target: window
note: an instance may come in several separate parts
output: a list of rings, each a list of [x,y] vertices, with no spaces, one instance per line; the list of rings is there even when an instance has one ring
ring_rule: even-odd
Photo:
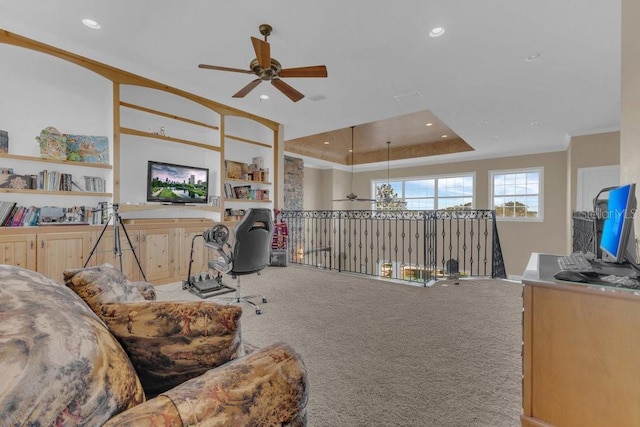
[[[542,192],[543,172],[543,168],[534,168],[532,169],[526,169],[503,171],[490,171],[490,186],[491,190],[490,203],[490,208],[495,210],[497,218],[520,221],[523,220],[543,220],[543,196]]]
[[[453,209],[472,208],[474,197],[474,174],[465,174],[467,175],[446,176],[415,178],[389,181],[388,183],[400,200],[404,200],[407,204],[406,209],[415,210],[430,210]],[[387,184],[387,180],[378,180],[373,182],[374,195],[380,195],[379,188]]]

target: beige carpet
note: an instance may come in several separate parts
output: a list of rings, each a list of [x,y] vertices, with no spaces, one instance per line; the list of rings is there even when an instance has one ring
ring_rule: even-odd
[[[382,280],[297,266],[267,268],[262,275],[242,276],[243,294],[265,293],[270,303],[262,305],[263,315],[258,315],[247,305],[242,320],[244,340],[260,346],[283,340],[296,348],[305,362],[310,379],[309,426],[518,426],[521,405],[521,284],[495,280],[462,280],[459,285],[437,283],[429,288],[387,282]],[[174,285],[159,286],[159,299],[198,298]]]

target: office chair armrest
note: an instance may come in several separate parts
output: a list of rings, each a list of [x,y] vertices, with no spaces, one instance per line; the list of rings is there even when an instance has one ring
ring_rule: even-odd
[[[208,267],[224,274],[228,273],[232,269],[233,265],[232,261],[229,255],[221,251],[218,251],[218,255],[217,259],[211,260],[208,263]]]

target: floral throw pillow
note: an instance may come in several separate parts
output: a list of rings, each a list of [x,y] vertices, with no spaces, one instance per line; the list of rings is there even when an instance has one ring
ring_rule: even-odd
[[[144,301],[142,302],[123,302],[102,304],[99,315],[128,354],[140,378],[147,397],[151,397],[187,380],[243,355],[240,327],[241,308],[233,305],[224,305],[209,301]]]
[[[130,285],[125,275],[112,265],[106,263],[99,266],[77,269],[68,269],[63,272],[63,276],[65,281],[65,285],[70,288],[88,304],[94,312],[99,313],[101,304],[110,302],[131,301],[142,301],[145,299],[140,292],[137,287]]]

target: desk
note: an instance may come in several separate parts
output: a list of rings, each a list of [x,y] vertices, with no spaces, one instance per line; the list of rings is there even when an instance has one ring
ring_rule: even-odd
[[[640,291],[597,284],[560,282],[554,280],[549,268],[557,257],[533,253],[523,277],[523,410],[521,416],[521,426],[607,426],[640,426]]]

